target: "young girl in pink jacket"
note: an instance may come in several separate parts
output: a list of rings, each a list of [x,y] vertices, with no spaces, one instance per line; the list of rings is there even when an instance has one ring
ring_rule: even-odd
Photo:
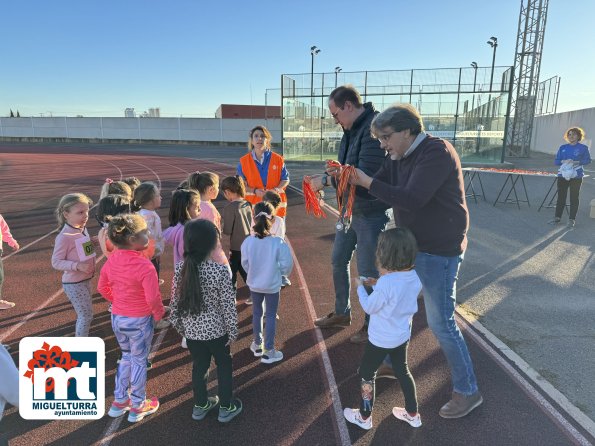
[[[93,315],[91,292],[91,280],[94,275],[96,254],[86,226],[88,220],[90,207],[93,203],[91,199],[82,193],[71,193],[62,197],[55,212],[61,230],[56,239],[51,261],[54,269],[63,271],[62,280],[62,285],[65,293],[76,311],[77,319],[75,333],[77,337],[88,337]]]
[[[116,372],[115,399],[109,412],[110,417],[118,417],[129,411],[128,421],[136,422],[157,411],[159,404],[158,398],[146,398],[147,362],[154,331],[154,322],[162,319],[165,314],[165,309],[162,303],[156,270],[152,264],[142,253],[149,243],[147,224],[139,214],[125,214],[111,218],[107,230],[109,239],[118,249],[112,253],[101,270],[98,285],[98,290],[104,298],[112,303],[112,327],[121,350],[122,356]]]

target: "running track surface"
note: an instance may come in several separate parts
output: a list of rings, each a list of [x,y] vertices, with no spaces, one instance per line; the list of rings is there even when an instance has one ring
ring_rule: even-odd
[[[416,381],[423,426],[416,430],[391,416],[392,406],[405,404],[397,381],[378,379],[373,429],[367,432],[346,424],[341,415],[343,407],[358,407],[359,381],[356,372],[364,347],[347,341],[362,325],[363,313],[356,299],[352,299],[354,323],[349,329],[322,331],[314,328],[313,319],[334,310],[334,297],[330,263],[334,226],[334,219],[317,220],[304,214],[301,194],[290,190],[287,235],[297,261],[291,280],[294,285],[282,291],[276,342],[286,359],[271,366],[261,364],[248,349],[251,339],[251,308],[243,303],[248,295],[246,286],[239,289],[237,302],[240,336],[233,345],[235,394],[244,401],[244,412],[229,425],[221,426],[213,415],[198,423],[190,418],[192,408],[191,363],[188,351],[180,348],[180,336],[171,328],[154,333],[153,368],[148,374],[147,395],[159,397],[161,406],[157,413],[136,424],[106,417],[95,421],[29,421],[21,419],[16,408],[7,409],[0,429],[8,433],[11,445],[165,444],[290,445],[380,444],[551,445],[578,444],[562,426],[563,422],[547,413],[483,348],[468,340],[485,404],[461,420],[444,420],[436,413],[450,395],[449,368],[426,324],[423,303],[415,317],[408,362]],[[212,170],[223,176],[234,174],[238,156],[223,155],[218,162],[202,160],[200,149],[178,149],[169,156],[157,156],[154,149],[129,153],[112,148],[7,145],[0,145],[0,209],[23,250],[5,260],[4,298],[17,302],[15,309],[0,312],[0,339],[9,346],[18,365],[18,342],[24,336],[73,336],[75,315],[60,286],[60,273],[51,269],[50,260],[55,227],[53,211],[61,195],[79,190],[97,200],[103,179],[134,176],[160,184],[164,198],[160,215],[166,226],[170,193],[190,171]],[[95,315],[90,335],[103,338],[106,344],[106,409],[112,401],[114,369],[119,352],[112,331],[106,302],[96,293],[93,298]],[[162,259],[163,297],[168,300],[173,262],[170,249]],[[212,369],[209,390],[216,394],[216,374]],[[91,217],[89,229],[95,235],[98,226]],[[225,205],[224,199],[214,203],[220,208]]]

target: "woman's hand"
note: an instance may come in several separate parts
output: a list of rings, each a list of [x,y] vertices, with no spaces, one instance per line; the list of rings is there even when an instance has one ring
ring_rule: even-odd
[[[262,198],[264,196],[265,192],[265,190],[263,189],[255,189],[254,192],[256,196]]]
[[[323,189],[325,187],[322,183],[322,179],[323,175],[311,175],[313,176],[304,177],[304,179],[308,180],[309,178],[309,181],[308,181],[311,186],[313,191],[317,192]]]

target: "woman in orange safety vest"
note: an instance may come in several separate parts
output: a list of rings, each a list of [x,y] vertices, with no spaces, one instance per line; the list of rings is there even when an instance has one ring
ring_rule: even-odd
[[[256,126],[250,132],[250,138],[248,143],[249,153],[245,155],[241,158],[237,168],[237,175],[241,176],[246,182],[246,194],[245,199],[253,205],[261,201],[264,194],[267,190],[273,190],[280,194],[282,201],[276,215],[284,218],[286,214],[287,200],[285,189],[289,183],[289,176],[282,156],[271,151],[271,145],[272,135],[265,126]]]

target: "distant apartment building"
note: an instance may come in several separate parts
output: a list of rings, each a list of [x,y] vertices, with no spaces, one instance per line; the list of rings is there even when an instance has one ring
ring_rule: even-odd
[[[149,108],[148,113],[148,117],[159,118],[160,116],[160,108]]]
[[[126,108],[124,112],[126,118],[132,118],[136,117],[136,115],[134,109],[135,108]]]
[[[281,119],[281,106],[250,105],[228,104],[222,104],[216,109],[215,117],[221,119]]]

